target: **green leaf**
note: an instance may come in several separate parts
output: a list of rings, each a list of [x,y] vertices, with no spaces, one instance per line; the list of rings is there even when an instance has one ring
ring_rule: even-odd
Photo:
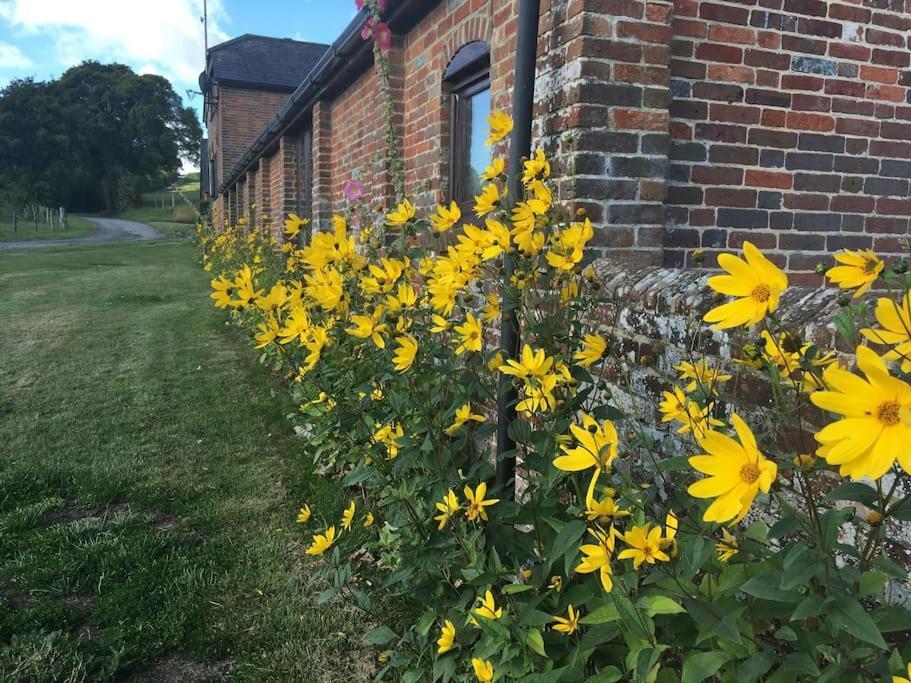
[[[862,573],[859,585],[859,597],[868,597],[882,593],[889,576],[884,572],[874,570]]]
[[[531,441],[532,432],[529,423],[525,420],[518,418],[512,421],[508,426],[508,434],[516,443],[525,444]]]
[[[564,525],[557,535],[551,548],[549,558],[551,565],[559,558],[571,550],[575,551],[586,529],[586,524],[578,520],[568,522]]]
[[[397,634],[388,627],[384,625],[374,629],[363,636],[364,642],[369,645],[380,646],[386,645],[390,643],[398,637]]]
[[[791,653],[784,661],[782,668],[791,672],[803,674],[811,676],[819,676],[819,671],[813,659],[807,653]]]
[[[541,656],[547,656],[546,654],[543,637],[541,631],[537,629],[531,629],[527,632],[525,641],[527,646],[535,653]]]
[[[534,586],[529,584],[508,584],[501,589],[501,592],[508,595],[522,593],[528,591],[534,590]]]
[[[584,683],[616,683],[616,681],[620,681],[622,677],[622,673],[616,666],[609,666],[597,674],[586,679]]]
[[[698,683],[713,675],[732,657],[728,654],[720,651],[712,651],[710,652],[699,652],[691,654],[684,660],[682,672],[681,683]]]
[[[415,626],[415,632],[422,637],[426,637],[436,617],[434,610],[427,610],[418,621]]]
[[[620,618],[619,612],[615,604],[612,602],[597,608],[580,620],[582,624],[593,625],[608,623],[619,620]]]
[[[790,617],[790,621],[794,621],[819,616],[823,611],[827,603],[828,599],[821,595],[814,593],[804,598],[795,608]]]
[[[636,606],[646,610],[650,616],[682,613],[686,611],[678,602],[669,597],[661,595],[649,595],[639,599]]]
[[[873,506],[877,500],[876,490],[870,486],[857,482],[848,482],[840,485],[823,497],[822,502],[843,501],[852,501],[859,502],[868,507]]]
[[[661,472],[676,471],[685,471],[690,469],[688,461],[690,456],[676,456],[660,460],[657,465],[657,471]]]
[[[745,593],[762,599],[781,602],[790,602],[797,603],[802,597],[798,591],[794,590],[784,590],[780,588],[780,575],[776,574],[756,577],[749,580],[741,586],[740,590]]]
[[[871,617],[856,600],[846,597],[842,597],[835,600],[829,607],[826,612],[829,623],[839,629],[845,631],[859,639],[885,650],[887,646],[877,626]]]
[[[738,669],[738,675],[737,680],[741,683],[749,683],[759,679],[769,671],[779,659],[769,651],[755,654],[741,664]]]

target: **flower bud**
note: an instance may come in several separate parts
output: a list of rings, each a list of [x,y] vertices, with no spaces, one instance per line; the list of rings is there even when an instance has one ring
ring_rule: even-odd
[[[871,510],[866,517],[866,521],[872,526],[877,526],[881,524],[883,519],[882,514],[875,510]]]
[[[817,275],[824,276],[830,268],[829,264],[824,263],[820,262],[822,263],[817,264],[815,268],[815,272]]]
[[[899,274],[905,274],[908,270],[908,262],[905,260],[896,260],[892,265],[892,269],[894,273]]]

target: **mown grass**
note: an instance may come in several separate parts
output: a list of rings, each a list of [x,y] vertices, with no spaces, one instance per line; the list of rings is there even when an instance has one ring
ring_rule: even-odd
[[[68,230],[53,229],[45,224],[39,224],[38,231],[34,229],[33,223],[24,219],[19,221],[17,230],[15,230],[12,221],[0,222],[0,242],[13,241],[22,241],[67,239],[87,236],[93,233],[97,226],[86,218],[71,215],[68,219]]]
[[[237,680],[347,681],[368,679],[374,656],[361,645],[361,635],[371,626],[344,604],[316,605],[303,549],[308,539],[293,518],[301,501],[334,515],[343,506],[334,483],[313,475],[285,418],[292,408],[258,362],[247,340],[208,304],[206,275],[195,265],[192,244],[174,240],[0,254],[0,473],[0,681],[207,680],[228,676]]]

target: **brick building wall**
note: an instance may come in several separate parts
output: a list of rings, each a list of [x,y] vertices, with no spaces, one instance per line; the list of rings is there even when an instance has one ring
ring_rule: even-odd
[[[795,280],[812,281],[810,272],[825,255],[842,248],[872,248],[883,253],[903,252],[901,241],[907,235],[911,203],[908,197],[911,174],[911,111],[909,58],[911,16],[905,10],[905,0],[864,0],[852,3],[820,0],[763,0],[739,3],[692,0],[675,0],[671,71],[674,97],[670,109],[673,140],[665,256],[668,265],[688,264],[686,250],[702,246],[707,252],[739,247],[746,238],[772,253],[772,258],[796,273]]]

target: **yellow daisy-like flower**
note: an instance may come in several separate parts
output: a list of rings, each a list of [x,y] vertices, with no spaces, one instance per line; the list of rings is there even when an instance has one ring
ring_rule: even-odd
[[[487,303],[482,310],[482,320],[485,322],[491,323],[499,319],[501,315],[500,300],[496,294],[490,293],[484,295]]]
[[[497,607],[494,597],[491,591],[487,590],[484,596],[477,598],[478,604],[472,611],[474,615],[491,620],[501,619],[503,612],[502,608]]]
[[[498,368],[504,364],[503,353],[498,351],[490,358],[486,364],[488,369],[492,372],[496,372]]]
[[[564,272],[573,270],[582,260],[585,246],[593,238],[594,234],[589,217],[582,222],[571,223],[569,227],[553,235],[551,239],[551,249],[546,255],[546,260],[551,267]]]
[[[352,523],[354,519],[356,510],[356,505],[354,500],[351,500],[349,505],[343,513],[341,523],[342,528],[350,531]]]
[[[821,445],[816,453],[833,465],[839,465],[841,475],[857,479],[864,477],[878,479],[890,469],[897,458],[904,470],[911,473],[911,385],[890,375],[883,359],[868,347],[860,346],[856,351],[858,368],[864,373],[866,380],[840,367],[830,366],[822,376],[829,390],[815,392],[809,396],[814,405],[824,410],[842,415],[842,419],[823,428],[814,437]]]
[[[770,312],[774,312],[778,306],[781,294],[787,289],[788,283],[787,277],[782,271],[763,255],[761,251],[750,242],[746,241],[743,246],[745,260],[731,254],[719,254],[717,264],[729,274],[723,275],[716,275],[709,278],[708,283],[710,287],[719,293],[735,297],[735,300],[716,307],[707,312],[703,318],[705,322],[712,323],[715,329],[726,329],[743,325],[750,326],[759,322]]]
[[[489,146],[506,138],[511,132],[513,128],[513,120],[509,115],[501,111],[494,111],[489,114],[487,120],[489,127],[489,139],[485,142],[485,146]]]
[[[299,216],[293,213],[290,213],[284,223],[283,233],[288,241],[295,239],[301,231],[302,227],[310,223],[309,219],[299,217]]]
[[[480,519],[487,522],[488,517],[486,508],[499,502],[499,499],[485,499],[487,491],[487,483],[481,482],[474,491],[468,484],[464,488],[464,493],[467,500],[466,512],[466,516],[469,521],[473,521]]]
[[[514,376],[523,380],[530,378],[541,379],[549,374],[554,362],[553,357],[548,357],[543,349],[534,349],[525,343],[522,350],[520,360],[509,360],[498,368],[501,373]]]
[[[634,526],[622,536],[623,541],[630,547],[618,553],[618,559],[633,559],[634,569],[638,569],[643,563],[654,564],[659,561],[669,561],[670,557],[662,550],[662,528],[658,526],[652,527],[649,523],[641,526]]]
[[[547,587],[552,590],[557,592],[561,592],[563,587],[563,579],[560,575],[555,575],[550,578],[550,581]]]
[[[478,683],[492,683],[494,679],[494,670],[492,662],[476,658],[472,658],[471,663]]]
[[[258,331],[255,337],[257,343],[255,348],[260,349],[265,347],[276,340],[280,331],[280,326],[277,320],[270,315],[265,322],[257,325]]]
[[[618,455],[618,438],[616,430],[611,420],[605,420],[600,424],[590,415],[582,413],[582,425],[571,425],[570,430],[575,440],[575,446],[565,445],[560,446],[564,454],[554,459],[553,463],[559,470],[574,472],[586,470],[593,467],[599,472],[609,468]]]
[[[597,572],[602,586],[606,592],[611,592],[613,585],[612,577],[611,556],[615,547],[615,540],[613,531],[606,533],[598,530],[589,529],[589,533],[598,541],[594,544],[584,544],[579,547],[583,556],[581,563],[575,567],[575,572],[583,574]]]
[[[884,269],[885,264],[872,250],[864,249],[854,251],[846,249],[834,255],[835,260],[840,264],[828,270],[826,274],[830,281],[837,285],[842,289],[856,289],[853,298],[858,298],[868,291]]]
[[[434,517],[434,520],[439,522],[438,530],[444,529],[453,515],[460,510],[460,504],[453,490],[451,488],[439,503],[434,504],[441,514]]]
[[[393,364],[396,371],[402,373],[410,369],[415,360],[418,349],[418,342],[413,336],[405,334],[394,339],[398,345],[393,356]]]
[[[440,636],[436,642],[438,646],[437,651],[438,654],[443,654],[453,649],[456,635],[456,630],[454,624],[449,620],[445,620],[441,627]]]
[[[473,421],[483,423],[486,419],[481,415],[472,413],[470,403],[467,403],[456,409],[455,419],[452,425],[445,429],[445,434],[452,435],[468,422]]]
[[[549,178],[551,173],[551,166],[543,150],[539,148],[534,151],[531,158],[525,161],[523,165],[523,175],[522,179],[523,183],[527,185],[537,180],[540,181]]]
[[[873,343],[890,345],[894,347],[884,355],[884,359],[890,361],[901,360],[901,368],[903,372],[911,372],[911,293],[906,293],[900,305],[888,298],[879,298],[875,310],[875,316],[881,327],[876,329],[866,328],[860,330],[861,334]]]
[[[388,225],[398,226],[406,224],[414,218],[416,209],[412,202],[407,199],[403,199],[403,201],[397,205],[396,209],[386,215],[386,221]]]
[[[441,233],[449,230],[461,220],[461,210],[455,201],[452,201],[448,208],[441,205],[437,207],[437,213],[430,217],[431,224],[436,231]]]
[[[487,166],[481,175],[481,179],[490,182],[505,174],[505,160],[502,158],[494,158],[489,166]]]
[[[607,340],[602,336],[597,334],[585,334],[583,340],[583,348],[573,356],[578,366],[585,367],[589,367],[599,360],[604,354],[607,348],[608,344]]]
[[[296,519],[297,523],[307,523],[311,519],[312,513],[310,506],[305,503],[299,510],[298,514]]]
[[[553,618],[556,623],[553,627],[553,630],[567,635],[571,635],[579,629],[579,622],[581,614],[575,610],[572,604],[568,604],[567,617],[555,616]]]
[[[739,551],[739,544],[736,539],[725,527],[721,528],[723,538],[716,543],[715,549],[719,560],[723,563],[729,562]]]
[[[368,512],[365,517],[364,524],[363,523],[364,528],[370,528],[374,525],[375,521],[375,517],[372,512]]]
[[[461,325],[455,326],[455,331],[458,333],[460,342],[455,351],[455,355],[460,355],[466,351],[481,351],[483,343],[483,331],[480,323],[469,311],[466,315],[466,321]]]
[[[715,368],[710,366],[706,358],[691,362],[685,361],[673,367],[678,372],[681,381],[691,380],[685,389],[688,393],[700,389],[708,393],[715,393],[716,384],[728,381],[732,376],[728,374],[722,374],[719,368]]]
[[[892,683],[911,683],[911,663],[908,663],[906,673],[908,677],[898,676],[892,676]]]
[[[479,218],[484,216],[500,207],[502,199],[506,196],[506,191],[501,195],[499,188],[495,183],[489,183],[483,187],[480,194],[475,197],[474,211]]]
[[[358,338],[370,338],[377,347],[383,349],[385,348],[385,341],[382,335],[388,329],[388,325],[384,323],[380,323],[384,310],[382,306],[377,306],[372,315],[352,315],[350,321],[355,326],[344,330],[349,334]]]
[[[777,464],[765,458],[759,450],[753,433],[739,415],[732,413],[731,420],[740,442],[713,430],[697,436],[698,444],[708,453],[689,458],[689,464],[696,470],[709,476],[690,485],[688,489],[689,494],[698,498],[716,498],[704,514],[703,521],[723,523],[733,519],[737,522],[746,515],[759,491],[767,493],[777,476]]]
[[[705,431],[713,426],[721,426],[722,422],[710,416],[710,406],[702,407],[695,401],[686,396],[679,386],[674,385],[672,392],[663,391],[664,400],[659,404],[659,410],[662,414],[662,422],[677,421],[682,425],[676,432],[683,435],[691,431],[697,435],[703,435]]]
[[[317,534],[313,535],[313,543],[306,549],[306,554],[315,556],[323,554],[334,544],[336,537],[336,530],[333,525],[326,530],[324,534]]]
[[[431,319],[432,321],[432,325],[430,331],[434,333],[440,333],[448,331],[451,325],[450,321],[439,315],[434,314]]]

